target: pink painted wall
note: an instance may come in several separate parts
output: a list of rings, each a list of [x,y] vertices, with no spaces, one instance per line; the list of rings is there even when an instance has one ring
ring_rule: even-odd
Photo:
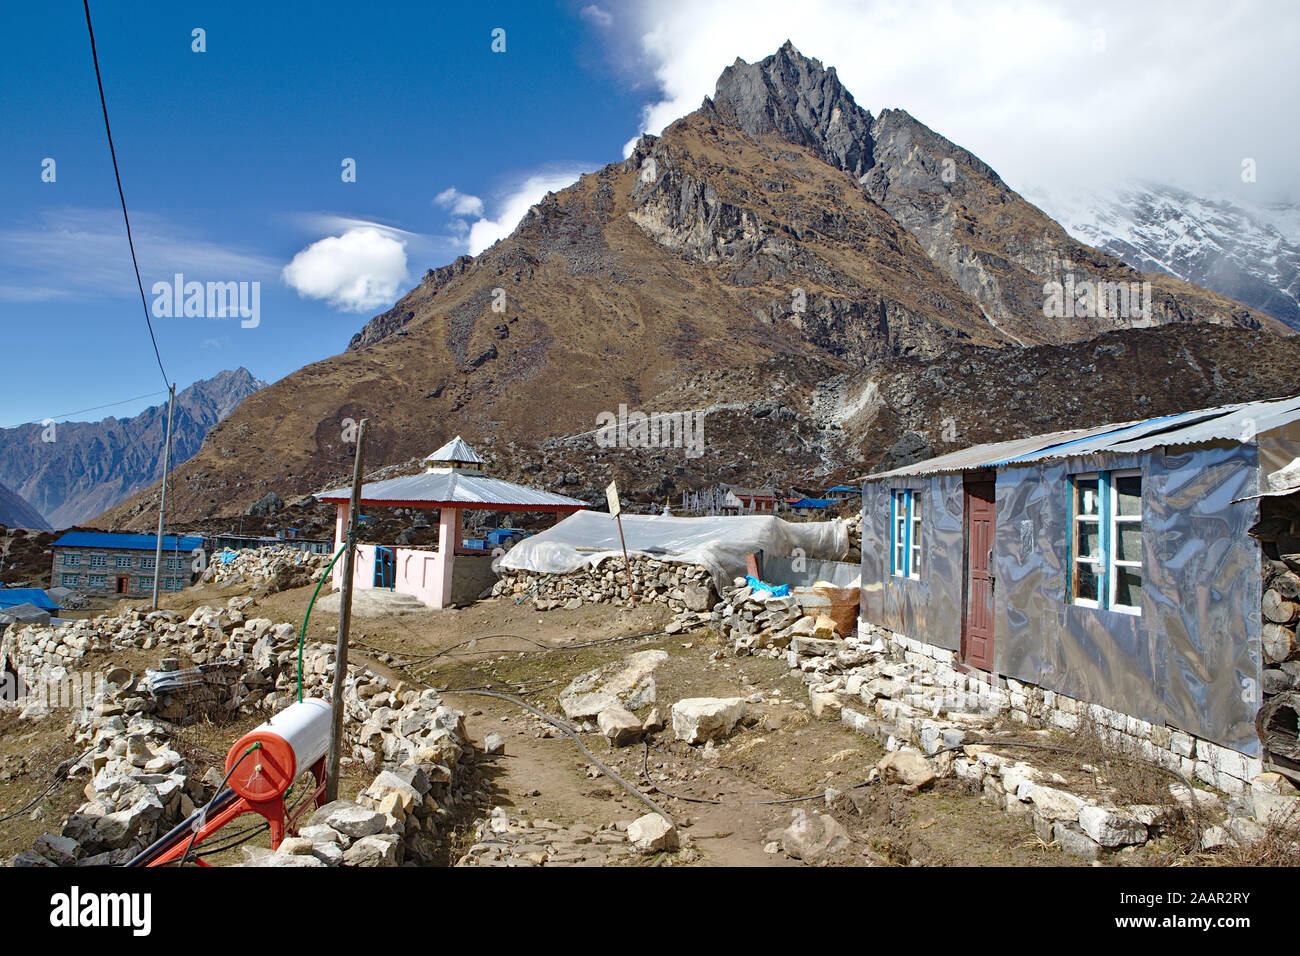
[[[428,606],[435,608],[444,608],[449,590],[449,577],[444,556],[436,551],[398,548],[395,554],[396,571],[395,576],[395,590],[400,593],[412,595]]]
[[[395,571],[394,590],[414,596],[428,606],[437,609],[447,606],[451,591],[455,547],[459,544],[461,532],[461,511],[457,509],[442,509],[440,516],[438,551],[400,548],[395,549]],[[377,545],[358,544],[356,551],[352,586],[357,589],[374,587]],[[336,550],[342,546],[349,518],[347,503],[339,503],[336,512]],[[342,558],[335,566],[332,576],[332,586],[338,591],[342,585]]]

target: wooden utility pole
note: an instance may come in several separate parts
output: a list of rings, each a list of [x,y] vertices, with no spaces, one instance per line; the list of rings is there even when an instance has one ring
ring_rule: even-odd
[[[175,396],[175,384],[169,386],[169,399],[166,434],[165,439],[161,495],[156,544],[152,594],[152,610],[158,610],[159,582],[162,567],[162,549],[164,518],[172,432]]]
[[[363,418],[359,424],[349,511],[349,526],[346,533],[338,630],[337,634],[332,704],[332,729],[326,764],[325,801],[331,802],[337,799],[344,710],[344,693],[348,659],[348,643],[352,600],[356,534],[358,526],[366,431],[368,420]]]

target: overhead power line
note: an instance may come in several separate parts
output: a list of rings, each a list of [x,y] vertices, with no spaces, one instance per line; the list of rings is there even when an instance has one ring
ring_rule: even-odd
[[[104,90],[98,61],[88,0],[83,0],[94,66],[109,147],[126,228],[127,236],[145,318],[158,366],[168,389],[172,387],[164,368],[150,317],[133,241],[130,222],[114,148]]]

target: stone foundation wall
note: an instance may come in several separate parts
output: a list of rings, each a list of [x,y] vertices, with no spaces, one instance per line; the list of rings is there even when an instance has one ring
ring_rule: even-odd
[[[901,651],[904,661],[933,676],[936,683],[954,696],[978,703],[978,710],[999,713],[1030,728],[1058,728],[1065,731],[1076,731],[1084,720],[1089,720],[1109,743],[1191,779],[1214,787],[1233,796],[1247,791],[1251,780],[1263,771],[1262,759],[1245,755],[1171,727],[1154,725],[1150,722],[1013,679],[958,671],[954,652],[918,641],[860,620],[860,634],[869,639],[877,639]]]
[[[586,603],[621,604],[630,600],[625,565],[621,557],[604,560],[594,568],[585,568],[571,573],[550,575],[536,572],[503,570],[491,593],[495,597],[530,597],[536,610],[548,610],[560,607],[576,609]],[[637,600],[644,603],[654,602],[665,604],[673,611],[707,614],[718,600],[709,571],[703,567],[662,561],[640,555],[629,555]]]

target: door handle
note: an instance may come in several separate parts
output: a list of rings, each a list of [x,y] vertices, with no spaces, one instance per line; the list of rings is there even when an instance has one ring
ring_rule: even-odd
[[[988,572],[991,592],[995,588],[996,575],[994,570],[993,557],[993,551],[990,547],[988,554]]]

